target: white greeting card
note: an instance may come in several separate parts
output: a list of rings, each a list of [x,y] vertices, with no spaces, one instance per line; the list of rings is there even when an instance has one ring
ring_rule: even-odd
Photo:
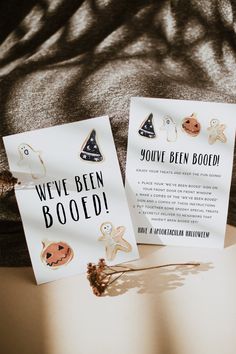
[[[138,253],[125,193],[123,186],[111,129],[108,117],[100,117],[72,123],[3,137],[11,172],[21,183],[16,186],[15,191],[33,267],[37,283],[43,283],[85,271],[88,262],[97,262],[99,258],[105,258],[110,265],[132,260],[138,258]]]
[[[230,104],[151,98],[137,98],[131,98],[126,175],[126,191],[137,241],[141,243],[209,247],[223,247],[228,207],[229,195],[232,171],[235,134],[235,128],[236,104]]]

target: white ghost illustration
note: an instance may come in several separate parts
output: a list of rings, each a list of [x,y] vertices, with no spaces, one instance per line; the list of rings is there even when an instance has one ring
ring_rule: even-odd
[[[21,143],[18,147],[18,151],[20,156],[20,159],[19,164],[23,164],[27,166],[29,169],[32,176],[32,178],[36,179],[44,177],[46,173],[46,169],[45,167],[39,151],[35,151],[30,145],[25,143]]]
[[[161,130],[165,130],[167,134],[167,141],[170,142],[175,142],[177,139],[177,130],[175,121],[169,116],[165,116],[163,119],[163,124],[161,128]]]

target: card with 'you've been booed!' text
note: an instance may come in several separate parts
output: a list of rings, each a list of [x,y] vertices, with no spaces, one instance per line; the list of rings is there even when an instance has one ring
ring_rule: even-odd
[[[219,248],[224,246],[224,239],[227,216],[233,161],[236,119],[236,105],[232,104],[179,100],[135,97],[131,99],[126,170],[126,191],[135,233],[138,243],[211,247]]]
[[[117,264],[138,258],[138,252],[134,233],[124,190],[111,129],[108,117],[99,117],[81,121],[8,136],[3,138],[8,158],[10,170],[20,183],[16,185],[15,191],[35,275],[38,284],[86,271],[87,262],[97,262],[99,258],[104,258],[109,265]]]

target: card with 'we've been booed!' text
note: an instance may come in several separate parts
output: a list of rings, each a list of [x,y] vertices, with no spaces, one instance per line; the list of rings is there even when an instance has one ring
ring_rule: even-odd
[[[86,271],[87,263],[92,262],[97,263],[99,258],[104,258],[109,265],[117,264],[138,258],[138,252],[124,189],[109,121],[109,117],[100,117],[3,137],[8,158],[10,170],[20,183],[16,185],[15,191],[33,267],[38,284]]]

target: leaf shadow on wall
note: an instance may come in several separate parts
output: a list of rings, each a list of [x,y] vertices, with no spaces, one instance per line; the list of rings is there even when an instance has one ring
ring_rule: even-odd
[[[112,284],[107,290],[107,296],[111,296],[111,297],[120,295],[134,289],[139,294],[152,294],[159,295],[167,291],[173,290],[182,286],[184,286],[186,278],[193,275],[197,275],[202,272],[205,272],[214,268],[211,262],[207,263],[202,263],[198,266],[177,266],[157,269],[151,270],[141,271],[137,273],[131,273],[125,274],[119,279]]]

